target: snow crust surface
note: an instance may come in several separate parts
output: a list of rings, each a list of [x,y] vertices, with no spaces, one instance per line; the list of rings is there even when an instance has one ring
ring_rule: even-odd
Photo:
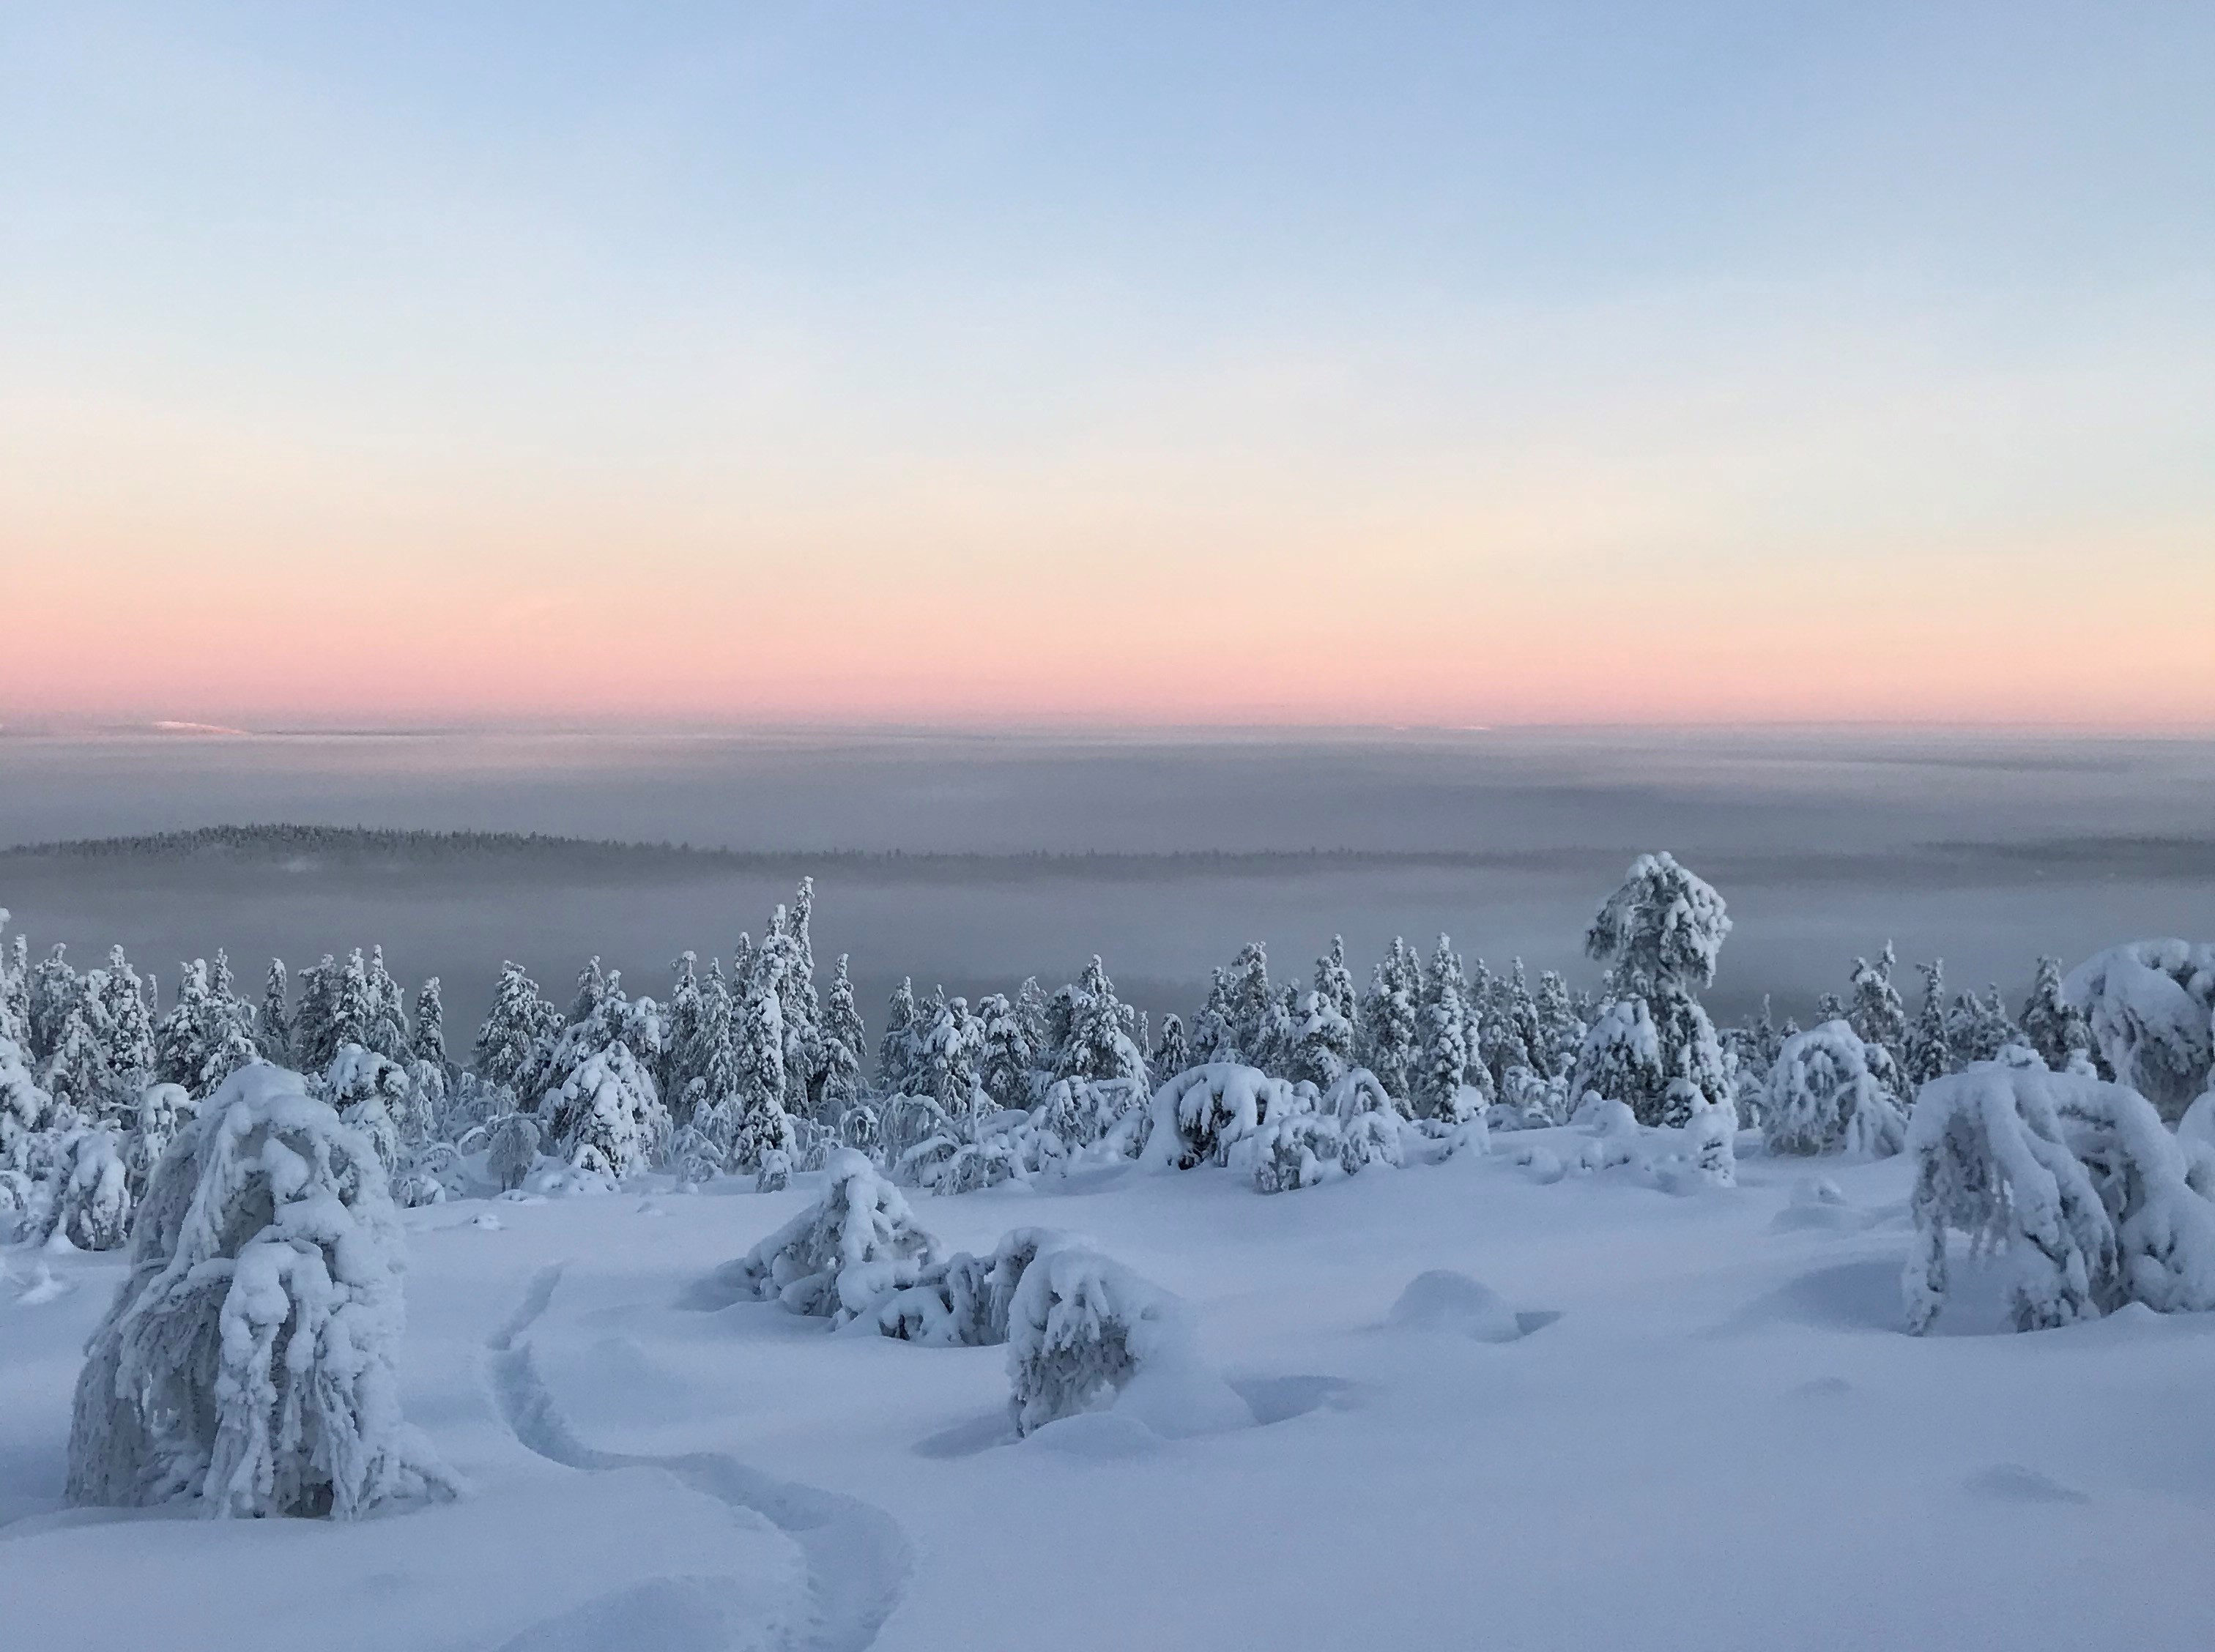
[[[451,1202],[398,1213],[408,1242],[407,1322],[396,1366],[402,1410],[470,1488],[458,1501],[353,1521],[204,1520],[62,1504],[71,1385],[126,1257],[21,1245],[0,1254],[0,1643],[34,1649],[159,1644],[166,1649],[832,1648],[1537,1647],[1614,1652],[1942,1646],[1958,1652],[2215,1646],[2214,1316],[2126,1305],[2100,1319],[2020,1335],[2008,1330],[2006,1267],[1954,1251],[1948,1309],[1927,1337],[1907,1336],[1899,1271],[1912,1246],[1910,1157],[1770,1158],[1743,1132],[1732,1184],[1669,1185],[1569,1126],[1506,1137],[1517,1144],[1264,1198],[1234,1166],[1110,1170],[917,1202],[944,1248],[987,1257],[1011,1230],[1050,1226],[1176,1298],[1189,1318],[1189,1357],[1021,1438],[1009,1419],[1008,1349],[910,1342],[763,1301],[717,1273],[823,1199],[831,1172],[799,1171],[776,1193],[726,1176],[690,1194],[658,1176],[607,1196]]]

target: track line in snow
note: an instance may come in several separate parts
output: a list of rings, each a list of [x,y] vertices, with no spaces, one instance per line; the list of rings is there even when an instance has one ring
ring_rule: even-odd
[[[812,1652],[865,1652],[899,1599],[911,1566],[910,1547],[898,1523],[887,1512],[846,1495],[770,1477],[718,1452],[656,1455],[608,1453],[579,1441],[560,1413],[537,1370],[526,1335],[549,1307],[564,1271],[557,1263],[536,1274],[518,1308],[488,1340],[490,1386],[500,1415],[519,1443],[548,1460],[586,1472],[642,1466],[660,1468],[696,1490],[732,1507],[758,1514],[793,1539],[802,1551],[816,1615],[813,1635],[801,1643]]]

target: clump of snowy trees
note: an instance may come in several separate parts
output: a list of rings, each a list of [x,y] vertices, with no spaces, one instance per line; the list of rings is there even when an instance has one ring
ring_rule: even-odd
[[[831,1153],[823,1197],[718,1274],[725,1288],[838,1325],[871,1325],[884,1337],[931,1346],[1008,1346],[1011,1419],[1019,1435],[1111,1402],[1141,1369],[1187,1357],[1191,1337],[1182,1304],[1119,1264],[1055,1229],[1019,1228],[1003,1236],[989,1257],[942,1254],[936,1240],[917,1225],[902,1194],[858,1151],[842,1147]]]

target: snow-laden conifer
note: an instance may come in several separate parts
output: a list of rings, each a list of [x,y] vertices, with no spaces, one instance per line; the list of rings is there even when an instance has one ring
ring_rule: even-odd
[[[212,1516],[317,1515],[356,1518],[399,1498],[454,1493],[457,1483],[402,1418],[392,1361],[402,1329],[401,1233],[382,1170],[367,1145],[288,1072],[256,1063],[228,1079],[162,1161],[132,1234],[129,1273],[91,1342],[77,1389],[66,1492],[72,1503],[142,1505],[196,1498]]]
[[[1009,1308],[1008,1364],[1011,1386],[1010,1414],[1022,1435],[1109,1402],[1143,1369],[1190,1359],[1192,1335],[1187,1312],[1177,1300],[1103,1255],[1067,1244],[1040,1253],[1023,1270]]]
[[[1906,1127],[1905,1111],[1898,1095],[1872,1071],[1869,1057],[1873,1047],[1881,1056],[1882,1046],[1868,1046],[1846,1021],[1832,1020],[1786,1039],[1768,1075],[1761,1109],[1764,1143],[1772,1153],[1806,1154],[1844,1152],[1884,1156],[1902,1151]]]
[[[859,1151],[839,1147],[825,1159],[826,1185],[822,1199],[758,1244],[743,1260],[723,1270],[722,1276],[762,1300],[776,1300],[791,1312],[830,1319],[835,1326],[874,1309],[889,1294],[912,1284],[937,1252],[937,1241],[917,1224],[903,1195]]]
[[[2215,1067],[2215,945],[2169,939],[2127,943],[2101,952],[2071,971],[2062,985],[2063,1000],[2084,1014],[2092,1040],[2116,1080],[2140,1091],[2166,1119],[2176,1119],[2200,1093],[2211,1087],[2211,1067]]]
[[[1925,1331],[1943,1307],[1949,1288],[1948,1232],[1966,1233],[1975,1249],[2003,1251],[2009,1271],[2009,1312],[2017,1330],[2047,1328],[2105,1313],[2131,1300],[2164,1312],[2215,1309],[2215,1203],[2193,1181],[2195,1162],[2144,1098],[2131,1087],[2034,1065],[1995,1061],[1932,1081],[1920,1092],[1906,1138],[1917,1172],[1911,1203],[1917,1242],[1902,1278],[1911,1331]]]

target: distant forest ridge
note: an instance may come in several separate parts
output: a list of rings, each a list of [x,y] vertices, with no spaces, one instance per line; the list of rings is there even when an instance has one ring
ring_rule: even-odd
[[[611,840],[540,833],[400,829],[273,823],[224,825],[143,835],[52,841],[0,847],[0,860],[52,859],[152,860],[212,858],[248,862],[309,860],[353,865],[404,862],[411,865],[488,860],[696,866],[703,871],[775,872],[815,868],[891,871],[988,866],[1111,875],[1119,869],[1150,873],[1181,866],[1200,871],[1284,871],[1312,867],[1554,867],[1590,862],[1595,850],[1485,851],[1386,851],[1351,849],[1143,852],[1075,851],[738,850],[678,842]]]
[[[1218,877],[1301,877],[1342,872],[1486,870],[1611,877],[1637,848],[1672,845],[1555,845],[1541,848],[1410,850],[1337,848],[1150,851],[747,850],[534,833],[419,830],[275,823],[222,825],[145,835],[43,842],[0,848],[0,866],[100,862],[148,867],[193,860],[235,866],[362,872],[505,870],[674,877],[825,874],[901,882],[936,878],[1070,878],[1104,881]],[[1874,880],[1924,886],[2095,882],[2121,875],[2158,881],[2215,881],[2215,836],[2120,835],[2031,839],[2006,842],[1938,841],[1868,851],[1741,849],[1690,856],[1696,870],[1721,884],[1782,884]]]

